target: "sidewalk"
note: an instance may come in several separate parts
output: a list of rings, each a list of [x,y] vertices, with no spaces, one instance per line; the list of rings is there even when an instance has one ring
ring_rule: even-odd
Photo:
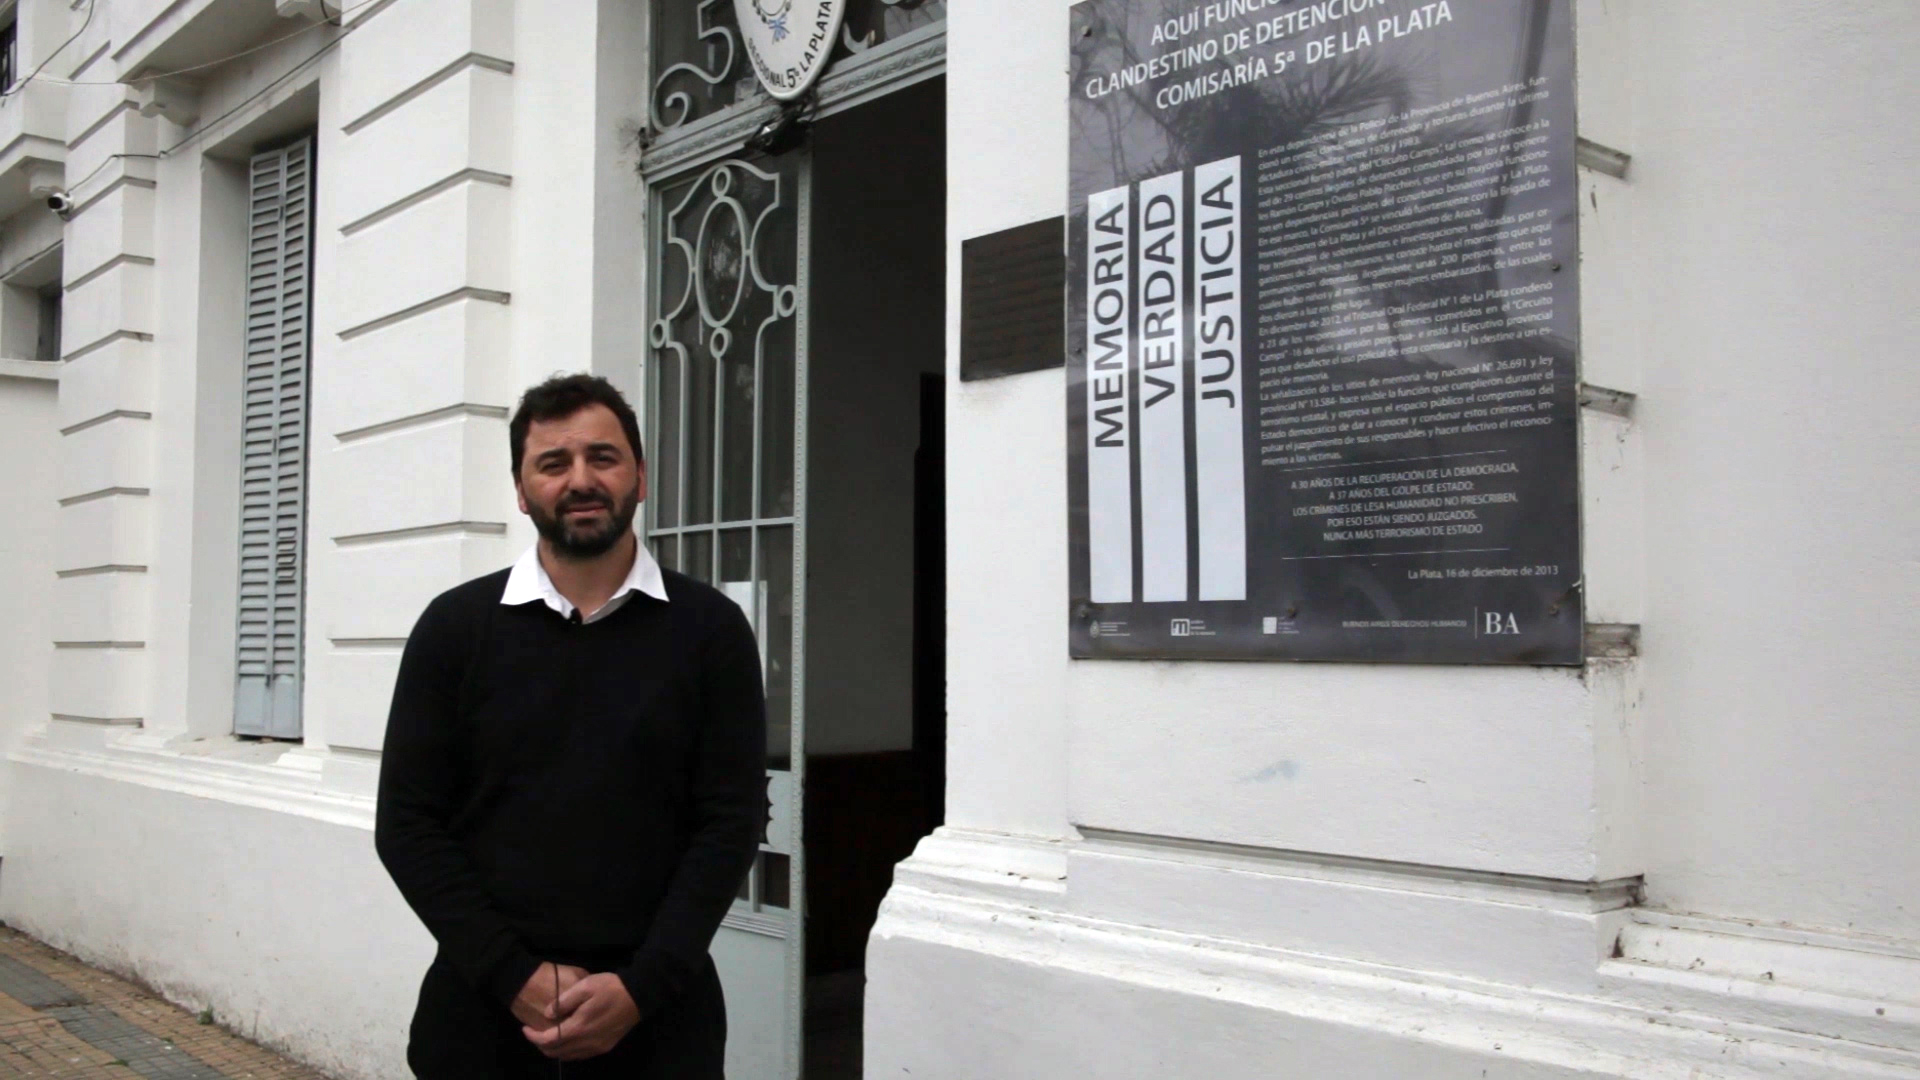
[[[190,1013],[12,930],[0,926],[0,1079],[55,1077],[86,1080],[328,1080],[323,1074],[275,1055]]]

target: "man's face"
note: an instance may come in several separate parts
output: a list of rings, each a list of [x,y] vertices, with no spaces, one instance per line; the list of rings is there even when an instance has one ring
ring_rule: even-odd
[[[515,479],[520,509],[529,516],[557,555],[578,559],[592,558],[611,550],[631,528],[637,508],[646,495],[644,466],[638,462],[616,415],[603,405],[591,404],[571,416],[551,421],[535,421],[529,425],[520,472]]]

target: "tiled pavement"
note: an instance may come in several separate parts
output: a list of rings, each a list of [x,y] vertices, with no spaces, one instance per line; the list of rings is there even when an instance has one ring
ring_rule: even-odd
[[[328,1080],[323,1074],[274,1054],[184,1010],[12,930],[0,927],[0,1079],[57,1077],[73,1080]]]

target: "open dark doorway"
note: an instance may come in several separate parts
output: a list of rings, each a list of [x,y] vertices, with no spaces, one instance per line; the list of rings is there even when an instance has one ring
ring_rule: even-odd
[[[807,992],[805,1078],[819,1080],[859,1077],[865,944],[895,867],[943,819],[945,728],[944,434],[945,298],[944,83],[936,78],[820,121],[813,132],[807,441],[806,785],[805,802]]]

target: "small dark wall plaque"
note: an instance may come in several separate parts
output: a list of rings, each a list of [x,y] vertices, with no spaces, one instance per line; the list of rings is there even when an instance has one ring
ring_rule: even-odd
[[[1060,367],[1064,364],[1064,297],[1065,281],[1064,218],[1055,217],[962,242],[962,278],[960,379],[970,381]]]

